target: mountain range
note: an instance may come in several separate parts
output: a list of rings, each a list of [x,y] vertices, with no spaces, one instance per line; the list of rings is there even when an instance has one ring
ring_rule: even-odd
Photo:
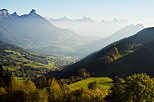
[[[89,18],[85,16],[83,18],[79,19],[71,19],[65,16],[63,17],[54,19],[52,18],[46,18],[51,22],[77,22],[81,23],[81,22],[85,23],[90,22],[96,22],[90,18]]]
[[[97,39],[102,38],[102,39],[110,35],[121,28],[130,24],[130,22],[124,19],[121,19],[121,20],[114,18],[116,19],[110,20],[103,20],[100,22],[94,20],[88,17],[84,16],[83,18],[79,19],[72,19],[65,16],[64,17],[58,18],[46,18],[47,20],[58,27],[68,29],[68,28],[79,34],[83,36],[90,36],[94,38],[95,36]]]
[[[80,19],[72,19],[65,16],[64,16],[60,18],[46,18],[48,21],[53,22],[70,22],[83,23],[89,23],[96,22],[96,21],[90,18],[85,16]],[[116,18],[112,19],[114,20],[107,20],[109,21],[105,20],[103,20],[99,23],[125,23],[130,22],[128,20],[124,19],[119,20]]]
[[[90,43],[88,42],[93,41],[93,39],[89,37],[88,38],[86,37],[81,36],[68,29],[61,29],[55,26],[49,22],[44,18],[38,14],[36,12],[33,8],[30,13],[19,16],[16,12],[12,14],[9,14],[8,10],[4,9],[3,9],[1,10],[0,11],[0,36],[1,36],[0,40],[19,46],[23,47],[32,51],[36,51],[37,52],[55,55],[69,55],[70,52],[74,52],[74,49],[79,46],[83,44]]]
[[[2,63],[8,67],[7,65],[14,65],[14,68],[17,64],[20,66],[26,64],[26,65],[37,66],[37,65],[51,67],[51,60],[45,56],[40,54],[31,52],[26,49],[47,54],[69,56],[67,55],[76,56],[84,56],[89,55],[81,60],[71,65],[66,66],[62,71],[56,72],[56,76],[63,76],[67,77],[72,76],[79,76],[84,74],[88,74],[92,76],[104,76],[113,77],[117,76],[122,77],[128,76],[134,73],[146,73],[153,76],[154,70],[154,65],[153,61],[154,57],[153,47],[154,41],[154,27],[149,28],[145,28],[142,24],[133,25],[129,25],[117,31],[107,38],[92,42],[93,39],[79,35],[70,30],[66,29],[61,29],[55,26],[43,17],[36,13],[36,12],[33,8],[29,14],[19,15],[17,13],[9,14],[8,10],[2,9],[0,12],[0,40],[4,42],[0,42],[1,63]],[[81,20],[88,20],[86,17]],[[12,44],[14,45],[5,44],[6,42]],[[21,47],[26,48],[24,49],[20,48]],[[116,19],[113,21],[117,21]]]

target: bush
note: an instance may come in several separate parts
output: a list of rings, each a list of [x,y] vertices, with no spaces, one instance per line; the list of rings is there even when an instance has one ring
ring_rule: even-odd
[[[99,89],[100,89],[101,86],[98,82],[94,81],[96,82],[92,82],[88,84],[88,89],[94,90]]]

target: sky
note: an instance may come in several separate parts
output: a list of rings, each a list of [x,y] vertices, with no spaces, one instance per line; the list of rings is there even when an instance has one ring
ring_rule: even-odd
[[[62,17],[64,16],[75,19],[77,18],[81,18],[84,16],[89,17],[97,21],[100,21],[104,19],[106,20],[110,20],[114,18],[123,19],[127,19],[132,21],[143,22],[149,22],[154,21],[154,0],[0,0],[0,8],[3,9],[3,8],[8,9],[10,13],[13,13],[15,10],[18,14],[22,15],[21,14],[29,13],[31,9],[35,9],[39,14],[45,17],[56,18]]]

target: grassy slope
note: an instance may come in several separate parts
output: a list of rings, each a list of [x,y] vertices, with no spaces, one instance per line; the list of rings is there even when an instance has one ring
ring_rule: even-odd
[[[57,67],[62,67],[60,66],[67,65],[69,62],[74,61],[75,61],[75,58],[69,57],[61,57],[51,56],[47,56],[46,58],[48,61],[48,63],[46,64],[41,63],[27,59],[26,57],[25,59],[25,56],[19,52],[10,50],[5,50],[5,52],[10,53],[6,56],[15,60],[18,60],[17,64],[18,62],[18,65],[24,64],[22,65],[26,66],[30,66],[34,68],[42,68],[40,67],[47,68],[53,70],[57,69]],[[3,66],[3,67],[8,69],[11,70],[15,70],[20,68],[20,66],[8,65],[10,66]]]
[[[109,89],[111,84],[110,84],[112,81],[113,80],[107,77],[92,77],[85,79],[77,82],[69,85],[71,87],[77,89],[78,88],[82,88],[86,90],[89,88],[87,87],[90,82],[94,82],[95,81],[99,83],[100,85],[101,83],[101,89],[106,90],[108,90]]]
[[[34,61],[29,60],[24,57],[24,55],[23,55],[19,52],[14,51],[10,50],[5,50],[5,52],[9,52],[12,54],[9,54],[6,56],[16,60],[17,60],[21,61],[17,63],[19,64],[23,64],[21,63],[25,62],[27,63],[23,65],[28,66],[30,66],[34,68],[38,68],[43,67],[50,69],[54,69],[55,68],[54,63],[55,62],[50,62],[49,60],[48,64],[39,63]],[[9,68],[7,69],[12,70],[20,68],[19,66],[4,66],[4,68]]]

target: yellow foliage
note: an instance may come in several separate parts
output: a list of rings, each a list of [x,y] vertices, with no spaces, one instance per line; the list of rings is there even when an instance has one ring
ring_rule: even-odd
[[[7,94],[6,90],[2,87],[0,89],[0,96]]]

